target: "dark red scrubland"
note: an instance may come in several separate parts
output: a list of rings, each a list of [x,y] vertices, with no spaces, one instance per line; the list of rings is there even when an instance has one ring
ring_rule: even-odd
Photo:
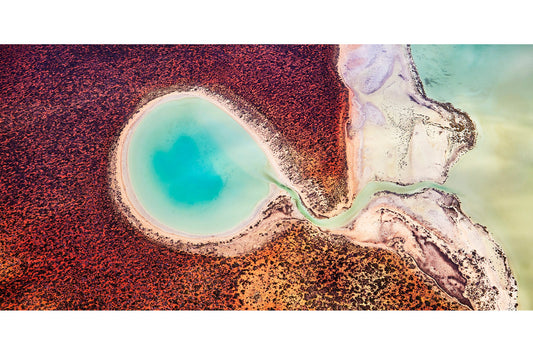
[[[345,190],[346,164],[341,127],[347,118],[348,93],[335,73],[336,47],[330,46],[0,46],[0,309],[222,309],[251,308],[452,308],[457,306],[443,299],[435,289],[402,270],[402,261],[392,253],[348,245],[352,259],[347,261],[331,243],[332,256],[323,255],[323,241],[315,241],[304,228],[296,229],[279,236],[260,251],[240,258],[223,258],[175,252],[145,239],[115,208],[108,189],[109,153],[123,126],[146,95],[170,87],[190,84],[225,90],[249,103],[270,120],[292,146],[305,158],[298,168],[303,175],[313,177],[329,196]],[[267,279],[255,284],[265,295],[248,295],[250,288],[242,288],[260,266],[259,258],[295,276],[304,271],[314,279],[297,278],[273,301],[266,302],[279,283]],[[271,248],[285,248],[284,258],[299,260],[304,255],[313,262],[290,269]],[[403,292],[376,296],[376,290],[408,284],[414,285]],[[366,275],[365,282],[376,287],[360,290],[347,281],[356,279]],[[302,304],[296,305],[287,295],[301,289]],[[372,254],[379,260],[387,260],[387,268],[372,261]],[[303,246],[301,250],[290,249],[295,240]],[[354,264],[358,254],[366,258]],[[335,297],[328,297],[328,292],[335,292]]]

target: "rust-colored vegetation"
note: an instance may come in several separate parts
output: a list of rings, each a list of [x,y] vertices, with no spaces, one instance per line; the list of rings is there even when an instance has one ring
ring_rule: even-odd
[[[304,226],[296,225],[280,238],[272,242],[261,250],[244,257],[244,267],[238,283],[238,307],[244,309],[290,309],[305,310],[309,309],[326,310],[330,309],[343,310],[377,310],[422,309],[428,310],[445,309],[468,309],[463,306],[450,300],[438,287],[432,285],[417,272],[414,265],[401,259],[395,254],[384,250],[357,246],[341,239],[320,235],[314,230]]]
[[[301,175],[312,177],[324,191],[332,207],[346,191],[346,165],[341,127],[348,116],[347,92],[335,74],[336,47],[330,46],[0,46],[0,279],[0,309],[163,309],[310,308],[455,308],[413,275],[395,255],[388,252],[313,239],[305,230],[295,229],[280,236],[256,253],[236,258],[212,257],[176,252],[151,242],[131,226],[114,205],[108,189],[109,153],[123,126],[146,95],[173,86],[200,85],[225,94],[238,96],[267,117],[302,158],[294,163]]]

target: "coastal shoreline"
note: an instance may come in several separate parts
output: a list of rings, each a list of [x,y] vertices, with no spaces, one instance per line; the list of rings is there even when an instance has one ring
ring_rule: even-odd
[[[341,78],[350,91],[350,112],[351,126],[347,125],[347,162],[352,168],[347,172],[363,187],[371,181],[390,181],[405,187],[421,181],[432,181],[442,185],[446,180],[450,169],[461,156],[475,147],[477,135],[475,124],[466,113],[455,108],[449,103],[442,103],[427,97],[408,46],[375,46],[341,45],[337,67]],[[460,202],[457,197],[434,189],[429,189],[422,193],[403,195],[385,191],[374,195],[365,208],[353,218],[352,225],[333,231],[344,235],[355,244],[385,248],[405,257],[414,259],[421,270],[449,295],[473,309],[516,309],[517,286],[504,253],[485,228],[474,223],[460,209]],[[434,215],[422,211],[414,220],[408,211],[418,205],[426,206]],[[392,211],[389,219],[385,218],[387,211]],[[385,201],[379,196],[390,196]],[[441,230],[447,222],[447,231]],[[384,201],[381,205],[375,206],[378,201]],[[402,108],[411,114],[403,114]],[[390,106],[401,109],[393,111]]]
[[[142,210],[142,206],[132,198],[133,194],[128,178],[126,156],[129,139],[137,123],[154,107],[167,101],[190,97],[199,97],[212,103],[221,109],[246,130],[263,151],[275,172],[275,178],[298,194],[301,202],[310,215],[321,219],[337,215],[347,209],[345,201],[337,202],[326,215],[316,215],[316,206],[320,206],[324,197],[317,186],[294,172],[291,163],[299,156],[283,140],[267,119],[237,97],[228,96],[200,87],[183,88],[157,94],[137,110],[126,124],[113,151],[111,188],[119,206],[133,224],[152,239],[166,246],[188,252],[226,256],[240,255],[259,248],[293,223],[303,222],[323,231],[320,227],[310,223],[295,206],[287,192],[271,183],[271,193],[257,205],[251,217],[234,228],[223,233],[200,236],[189,235],[159,225]],[[465,224],[464,231],[454,230],[448,234],[459,239],[454,243],[452,237],[441,239],[440,232],[433,232],[431,226],[433,220],[424,218],[419,222],[412,222],[401,204],[396,209],[392,202],[379,207],[378,211],[362,218],[374,202],[380,198],[376,195],[363,211],[354,216],[350,225],[328,231],[341,234],[353,243],[361,246],[383,248],[394,252],[405,258],[415,258],[420,270],[440,288],[451,297],[474,309],[513,308],[515,290],[505,258],[487,232],[482,230],[473,234],[471,224]],[[343,128],[347,161],[347,196],[342,197],[351,205],[358,192],[370,181],[392,181],[402,186],[411,185],[418,181],[432,180],[441,183],[445,181],[450,167],[475,144],[475,128],[467,115],[448,104],[441,104],[426,97],[408,51],[403,53],[406,57],[400,70],[396,64],[393,68],[407,85],[408,100],[403,97],[398,104],[421,105],[432,110],[435,122],[427,120],[417,123],[422,126],[437,127],[451,137],[447,142],[456,143],[445,151],[435,150],[435,154],[429,156],[428,164],[403,169],[401,164],[396,165],[402,175],[388,176],[385,172],[371,176],[380,165],[373,165],[372,156],[365,157],[366,132],[361,131],[358,120],[364,121],[366,117],[360,117],[360,95],[340,72],[340,63],[348,59],[341,49],[338,59],[340,76],[349,88],[349,118]],[[397,230],[391,230],[389,235],[359,227],[364,219],[369,226],[383,225],[382,216],[384,209],[392,211],[391,221],[397,219],[409,221],[397,226],[403,231],[412,227],[413,231],[406,234],[404,244],[397,250],[388,244],[387,238],[397,234]],[[504,275],[501,280],[490,271],[493,266],[488,264],[486,275],[477,273],[471,264],[476,262],[474,256],[459,260],[456,256],[471,248],[476,252],[494,259],[494,263],[501,262],[496,271]],[[409,142],[403,142],[407,148],[405,156],[392,156],[392,161],[399,158],[415,162],[424,150],[425,145],[415,146],[410,139],[417,135],[413,125]],[[487,287],[481,296],[475,293],[470,282],[463,280],[463,275],[470,275],[486,279]],[[493,286],[510,293],[510,299],[501,299],[497,301],[491,290]],[[492,249],[475,249],[473,243],[486,238]],[[443,164],[430,165],[436,153],[443,153]],[[419,229],[428,231],[413,240],[410,236]],[[418,246],[419,240],[428,240],[426,249]],[[433,203],[441,198],[437,191],[430,199]],[[449,277],[461,281],[456,284],[446,281]],[[455,250],[451,246],[464,243],[460,250]],[[420,194],[409,196],[418,203]],[[424,169],[431,171],[416,175],[411,175]],[[434,147],[442,140],[430,141]],[[434,258],[434,254],[443,255],[442,258]],[[431,268],[424,266],[432,262]],[[391,192],[390,196],[399,196]],[[424,106],[420,102],[429,103]]]

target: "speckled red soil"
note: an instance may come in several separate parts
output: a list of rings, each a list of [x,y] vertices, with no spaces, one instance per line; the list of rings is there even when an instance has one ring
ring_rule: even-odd
[[[335,74],[335,46],[319,46],[0,46],[0,256],[0,309],[199,309],[278,308],[282,309],[453,308],[458,306],[445,301],[438,290],[407,271],[405,263],[392,253],[326,241],[305,230],[288,231],[255,253],[237,258],[210,257],[176,252],[150,242],[131,226],[115,208],[108,191],[109,153],[124,124],[147,94],[173,86],[194,84],[227,90],[247,101],[267,117],[302,155],[300,173],[311,175],[328,192],[346,189],[339,183],[345,180],[345,161],[340,127],[346,118],[348,94]],[[291,283],[280,281],[285,274],[290,276]],[[284,295],[272,296],[283,287]],[[290,259],[302,261],[287,266]]]
[[[364,248],[339,239],[324,235],[311,228],[296,224],[280,238],[270,243],[259,251],[243,257],[243,269],[238,282],[238,309],[284,309],[299,310],[314,309],[321,310],[328,309],[347,310],[352,309],[367,310],[422,309],[426,310],[443,309],[467,309],[466,307],[450,301],[438,287],[426,284],[415,266],[382,249]]]

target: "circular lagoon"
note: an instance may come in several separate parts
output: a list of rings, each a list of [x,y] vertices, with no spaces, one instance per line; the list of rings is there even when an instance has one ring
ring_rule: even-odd
[[[268,197],[271,190],[271,182],[265,178],[265,172],[269,170],[269,163],[265,154],[253,137],[220,106],[205,98],[192,95],[175,93],[155,100],[145,106],[126,127],[126,137],[120,153],[123,184],[126,196],[136,213],[163,231],[195,238],[227,234],[242,228],[249,223]]]

